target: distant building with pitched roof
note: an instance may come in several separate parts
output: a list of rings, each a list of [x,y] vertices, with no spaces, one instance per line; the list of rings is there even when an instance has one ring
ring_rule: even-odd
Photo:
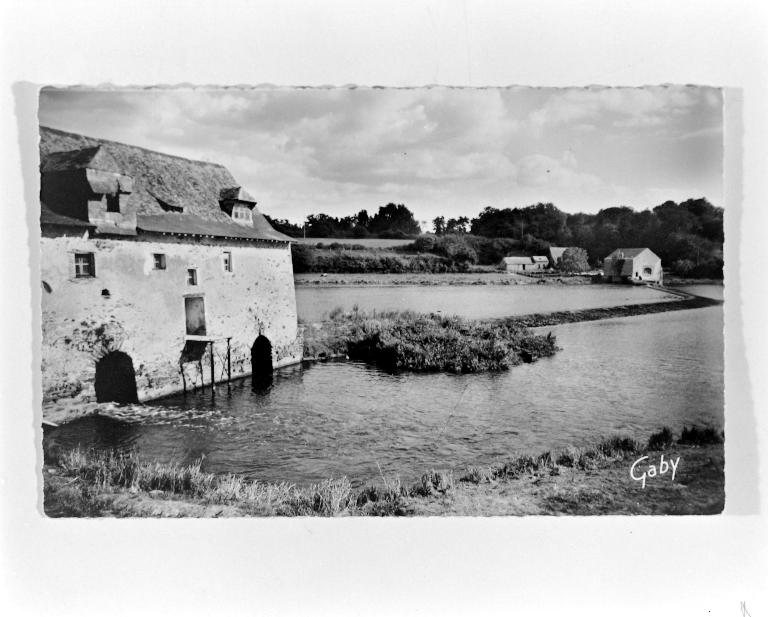
[[[663,281],[661,259],[648,248],[620,248],[615,250],[604,259],[603,266],[604,277],[610,282],[650,282],[659,283]]]
[[[562,259],[564,252],[570,247],[559,247],[551,246],[549,249],[549,259],[551,268],[556,268],[559,264]]]
[[[502,259],[498,266],[508,272],[519,272],[523,273],[546,270],[549,260],[547,256],[509,256]]]
[[[115,400],[121,403],[148,399],[249,374],[268,373],[274,368],[302,360],[302,341],[298,331],[290,238],[274,230],[257,208],[256,203],[225,167],[214,163],[195,161],[118,143],[41,127],[41,209],[42,359],[43,402],[67,400],[78,402]]]

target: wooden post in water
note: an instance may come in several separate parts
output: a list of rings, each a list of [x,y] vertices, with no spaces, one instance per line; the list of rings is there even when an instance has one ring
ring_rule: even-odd
[[[210,362],[211,386],[212,392],[216,393],[215,392],[215,382],[214,359],[214,341],[210,341],[210,357],[211,355]]]
[[[229,384],[231,381],[231,337],[227,337],[227,380]]]

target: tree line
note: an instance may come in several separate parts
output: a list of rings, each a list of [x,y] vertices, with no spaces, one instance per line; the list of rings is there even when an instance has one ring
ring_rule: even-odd
[[[476,236],[519,239],[521,250],[529,253],[543,250],[551,246],[576,246],[586,250],[590,265],[600,265],[604,257],[617,248],[631,248],[648,247],[661,258],[664,265],[679,274],[701,276],[722,276],[723,209],[712,205],[704,197],[681,202],[667,201],[649,210],[637,211],[625,206],[610,207],[593,214],[563,212],[550,203],[541,203],[523,208],[505,209],[486,208],[470,223],[469,232]]]
[[[439,216],[432,221],[434,233],[419,236],[421,230],[410,210],[402,204],[389,203],[371,217],[365,209],[353,216],[337,218],[322,214],[308,216],[304,227],[278,220],[268,219],[277,230],[295,237],[305,236],[344,238],[384,237],[395,238],[418,237],[412,246],[418,252],[433,253],[468,263],[489,264],[509,254],[546,254],[550,246],[579,247],[583,249],[591,266],[600,266],[603,258],[617,248],[648,247],[660,257],[665,267],[681,275],[708,277],[722,277],[723,209],[713,205],[703,197],[679,202],[667,201],[651,209],[640,211],[624,206],[610,207],[593,214],[563,212],[551,203],[540,203],[520,208],[484,208],[476,218],[463,217],[449,218]]]
[[[421,233],[421,229],[410,210],[403,204],[389,203],[385,206],[381,206],[377,212],[372,216],[364,209],[353,215],[339,218],[324,214],[313,214],[308,216],[303,225],[295,225],[286,220],[266,217],[275,229],[292,237],[331,238],[392,238],[397,239],[415,237]]]

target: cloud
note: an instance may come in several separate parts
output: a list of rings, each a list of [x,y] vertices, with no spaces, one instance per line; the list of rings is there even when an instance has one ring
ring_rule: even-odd
[[[568,124],[584,123],[590,120],[611,119],[615,127],[642,127],[655,125],[666,121],[670,115],[675,113],[686,114],[705,97],[709,104],[716,97],[712,92],[691,87],[671,86],[638,88],[592,88],[559,90],[552,94],[544,104],[529,114],[528,121],[533,128],[540,130],[546,126],[556,126]]]
[[[40,100],[40,122],[54,127],[123,142],[191,158],[215,161],[228,167],[270,214],[302,220],[310,211],[344,215],[362,208],[374,209],[390,200],[408,204],[419,218],[462,215],[485,206],[524,205],[533,201],[551,201],[568,209],[594,209],[612,204],[611,200],[644,194],[646,186],[695,186],[707,172],[706,162],[717,157],[718,149],[691,152],[696,137],[715,136],[722,126],[720,90],[710,88],[669,87],[664,88],[484,89],[421,88],[409,89],[202,89],[86,91],[82,90],[44,90]],[[706,194],[719,187],[719,176],[696,193]]]
[[[516,177],[517,183],[523,187],[548,188],[558,193],[564,190],[582,191],[589,193],[593,193],[605,187],[605,183],[594,174],[578,172],[576,157],[571,151],[565,151],[559,159],[540,154],[529,155],[519,160],[517,164],[518,171]]]

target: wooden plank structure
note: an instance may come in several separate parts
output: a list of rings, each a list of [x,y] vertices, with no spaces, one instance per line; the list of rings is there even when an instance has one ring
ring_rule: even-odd
[[[204,349],[207,349],[210,356],[210,383],[212,392],[216,393],[215,361],[214,344],[218,341],[226,341],[226,370],[227,376],[226,381],[228,385],[231,381],[231,336],[225,337],[221,337],[194,335],[186,335],[186,342],[192,342],[205,343]],[[204,392],[204,386],[202,359],[204,352],[196,358],[199,364],[199,370],[201,377],[201,383],[200,387]],[[186,380],[182,366],[190,361],[186,362],[182,359],[180,362],[180,371],[182,376],[183,386],[183,393],[187,392]]]

